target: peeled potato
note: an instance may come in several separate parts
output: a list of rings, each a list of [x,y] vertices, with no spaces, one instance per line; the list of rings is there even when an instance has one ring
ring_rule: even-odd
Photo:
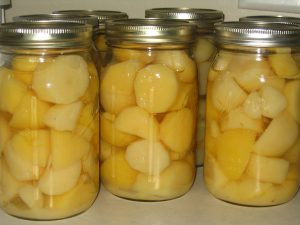
[[[114,121],[115,128],[120,131],[146,139],[155,140],[157,140],[159,135],[159,125],[155,117],[142,108],[141,108],[137,106],[132,106],[134,107],[129,107],[121,111]]]
[[[196,46],[194,50],[194,56],[197,63],[203,62],[209,60],[213,53],[215,52],[216,48],[213,44],[211,40],[202,38],[199,38],[196,43]]]
[[[211,88],[211,96],[212,102],[214,107],[220,111],[228,111],[243,103],[247,96],[247,95],[243,89],[239,87],[239,86],[234,80],[231,76],[231,75],[226,73],[217,77],[214,81]]]
[[[272,73],[267,61],[263,61],[249,60],[249,63],[245,66],[235,75],[235,79],[238,84],[245,90],[249,92],[257,90],[262,86],[264,81],[265,81],[265,77],[270,76],[268,75]]]
[[[44,117],[46,113],[50,107],[50,104],[46,102],[39,100],[36,96],[29,92],[25,94],[16,108],[10,121],[10,126],[21,129],[30,128],[36,129],[45,127],[44,118]]]
[[[229,130],[219,135],[216,141],[216,157],[217,161],[225,175],[231,180],[236,180],[241,177],[244,172],[246,168],[250,158],[250,154],[253,149],[254,144],[255,140],[255,132],[250,130],[242,129],[237,129],[233,130]]]
[[[2,67],[1,69],[0,67],[0,94],[1,92],[0,99],[0,110],[7,112],[14,113],[15,110],[23,97],[27,92],[27,86],[21,81],[13,77],[13,72],[7,69]]]
[[[300,124],[300,103],[299,105],[300,99],[300,81],[298,80],[294,80],[296,81],[289,81],[285,86],[284,91],[284,95],[286,96],[288,104],[287,107],[288,112],[292,115],[295,120]]]
[[[127,161],[125,157],[125,152],[123,151],[118,151],[114,153],[116,154],[111,154],[110,157],[103,161],[101,166],[100,169],[101,178],[104,185],[104,186],[108,185],[109,186],[111,185],[119,188],[120,189],[127,189],[131,188],[135,181],[137,176],[138,172],[131,167],[130,166]]]
[[[284,155],[284,159],[288,160],[291,164],[292,163],[300,162],[300,138],[298,137],[296,141],[290,149],[286,151]]]
[[[277,76],[285,78],[290,78],[296,75],[299,71],[299,70],[295,61],[290,53],[277,53],[269,56],[269,61],[271,66],[275,72]]]
[[[246,115],[253,119],[261,119],[262,113],[262,99],[258,92],[254,91],[255,92],[252,92],[248,95],[243,104],[243,109]]]
[[[267,85],[266,85],[261,88],[261,103],[262,115],[269,118],[274,118],[285,109],[287,105],[287,101],[284,95],[276,89]]]
[[[162,113],[168,111],[176,99],[179,86],[178,83],[175,72],[167,67],[161,64],[152,64],[145,67],[138,72],[134,83],[134,87],[136,98],[137,105],[151,113]]]
[[[26,84],[26,85],[31,86],[33,76],[33,72],[16,71],[15,71],[13,73],[15,78],[21,81]]]
[[[174,103],[170,109],[171,111],[178,110],[179,110],[187,106],[189,99],[191,99],[193,96],[194,92],[195,84],[184,83],[180,83],[179,86],[178,93],[176,99]]]
[[[163,170],[169,166],[170,162],[170,158],[168,152],[165,148],[160,142],[156,142],[147,140],[140,140],[135,142],[134,142],[128,146],[126,150],[125,157],[129,165],[136,170],[150,175],[155,175],[160,174]]]
[[[295,120],[287,113],[282,113],[271,121],[271,122],[260,137],[259,137],[254,146],[254,151],[259,154],[267,156],[280,156],[284,154],[295,142],[297,138],[299,133],[299,129],[297,124]]]
[[[171,112],[166,115],[160,125],[160,137],[163,143],[173,151],[176,152],[187,152],[192,146],[192,141],[194,137],[195,129],[195,119],[191,110],[187,108],[177,111]]]
[[[46,113],[44,117],[44,121],[46,125],[57,130],[64,131],[71,131],[75,129],[77,121],[79,117],[81,110],[83,106],[82,102],[78,101],[70,104],[64,105],[55,105],[50,108]]]
[[[79,178],[79,179],[77,184],[70,190],[64,194],[63,195],[59,195],[53,196],[51,201],[51,203],[52,201],[51,208],[56,209],[64,209],[69,211],[72,210],[70,209],[75,210],[84,206],[85,207],[91,205],[95,198],[97,194],[98,190],[96,185],[87,177],[83,175]]]
[[[32,87],[35,92],[40,99],[49,102],[59,104],[68,104],[78,100],[82,96],[83,96],[89,84],[89,75],[87,63],[85,61],[81,56],[77,55],[63,55],[58,57],[52,62],[44,65],[42,64],[38,66],[34,73],[32,83]]]
[[[247,115],[241,106],[230,111],[222,118],[220,122],[222,132],[223,131],[225,131],[233,129],[240,129],[238,128],[252,130],[260,134],[263,130],[263,120],[261,119],[253,119]]]
[[[228,66],[231,62],[233,58],[233,54],[229,52],[222,50],[218,53],[218,54],[213,64],[213,69],[217,71],[224,71]]]
[[[108,143],[101,139],[100,140],[100,160],[101,162],[105,160],[112,154],[114,154],[114,152],[119,151],[125,150],[124,149],[114,146]]]
[[[177,73],[178,79],[183,82],[192,82],[196,79],[197,75],[197,71],[195,62],[183,51],[179,50],[176,50],[172,51],[163,51],[156,55],[155,63],[160,64],[162,64],[170,68]]]
[[[280,158],[270,157],[266,157],[261,155],[251,154],[251,158],[250,159],[249,164],[247,167],[247,174],[252,177],[260,181],[266,182],[270,182],[275,184],[279,184],[283,182],[286,178],[288,173],[289,167],[289,162],[286,160]]]
[[[57,170],[54,169],[50,167],[45,172],[41,177],[38,183],[38,186],[41,192],[48,195],[60,195],[65,193],[73,188],[76,184],[77,183],[80,176],[82,166],[80,161],[79,161],[63,169]]]
[[[26,161],[33,165],[36,165],[44,168],[47,164],[50,152],[50,134],[48,130],[44,129],[36,130],[32,130],[26,129],[20,131],[14,135],[9,142],[11,149],[9,149],[15,153],[12,153],[18,155],[21,159]]]
[[[3,204],[8,202],[12,199],[17,196],[18,192],[18,191],[23,184],[24,186],[23,182],[18,181],[14,176],[12,176],[4,160],[2,159],[0,159],[0,177],[1,175],[0,184],[0,191],[1,189],[0,196],[0,201],[1,205],[3,200]]]
[[[42,59],[36,56],[21,56],[21,55],[13,58],[12,63],[12,69],[15,70],[28,72],[32,72],[36,69],[37,65],[44,59]]]
[[[4,117],[0,113],[0,155],[1,155],[3,150],[4,150],[5,147],[7,142],[9,139],[11,135],[11,131],[9,126],[8,123]]]
[[[133,135],[125,133],[117,129],[114,123],[115,119],[115,116],[111,114],[105,112],[105,113],[100,114],[100,135],[103,140],[115,146],[120,147],[124,147],[126,146],[137,139],[137,137]]]
[[[68,167],[81,160],[84,155],[90,150],[90,143],[85,140],[85,139],[67,131],[61,131],[51,130],[51,148],[52,152],[51,156],[52,164],[53,169],[58,170]]]
[[[38,187],[28,184],[26,185],[24,185],[19,191],[19,195],[23,202],[31,209],[35,209],[42,208],[43,206],[43,196],[41,192],[39,191]]]

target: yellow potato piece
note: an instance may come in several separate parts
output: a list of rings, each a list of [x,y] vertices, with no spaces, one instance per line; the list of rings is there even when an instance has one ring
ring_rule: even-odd
[[[25,84],[21,81],[13,77],[13,71],[7,69],[2,67],[1,69],[0,67],[0,94],[1,92],[0,99],[0,110],[7,112],[13,113],[21,100],[26,93],[27,92],[27,88]]]
[[[299,71],[299,70],[295,61],[290,53],[277,53],[269,56],[269,61],[272,68],[275,72],[277,76],[284,78],[291,78],[296,75]]]
[[[43,207],[43,203],[44,199],[42,194],[39,190],[38,187],[28,184],[26,185],[24,185],[19,191],[19,195],[23,202],[31,209],[38,209]]]
[[[91,128],[93,132],[96,132],[99,127],[99,117],[98,104],[90,103],[86,105],[82,107],[82,109],[77,122],[78,125],[81,125],[88,128]]]
[[[115,146],[120,147],[125,147],[137,139],[137,137],[130,134],[125,133],[116,129],[114,122],[115,118],[113,115],[105,112],[100,114],[100,135],[103,140]]]
[[[89,74],[88,67],[86,62],[81,56],[77,55],[63,55],[57,57],[51,62],[44,64],[46,65],[41,64],[37,67],[33,75],[32,86],[38,97],[42,100],[53,103],[60,104],[68,104],[76,101],[85,94],[89,84]]]
[[[286,96],[288,104],[287,109],[288,111],[298,123],[299,125],[300,123],[300,103],[299,105],[300,99],[300,81],[299,80],[295,80],[295,81],[288,81],[284,88],[284,95]]]
[[[254,91],[249,94],[245,100],[242,107],[246,115],[253,119],[261,119],[262,115],[262,99],[258,92]]]
[[[205,106],[206,111],[205,115],[206,117],[206,121],[214,120],[218,120],[217,121],[221,118],[222,112],[221,112],[215,107],[213,103],[211,94],[212,90],[212,85],[209,81],[208,86],[208,91],[206,99],[206,108]]]
[[[193,98],[194,92],[195,84],[183,83],[179,83],[179,87],[178,92],[176,99],[174,103],[170,109],[172,111],[179,110],[187,106],[189,99]]]
[[[96,47],[99,51],[103,52],[107,51],[107,47],[108,48],[106,44],[105,35],[100,35],[102,34],[98,35],[95,42],[96,46]]]
[[[182,152],[186,152],[192,147],[193,139],[194,138],[196,125],[195,124],[195,119],[191,110],[187,108],[177,111],[168,113],[164,118],[160,125],[160,137],[163,143],[173,151],[181,153]]]
[[[121,148],[120,148],[112,145],[108,143],[101,139],[100,140],[100,158],[101,162],[107,159],[110,155],[115,153],[117,151],[121,151],[125,149]]]
[[[213,69],[217,71],[224,71],[229,65],[232,61],[233,57],[233,54],[228,51],[221,50],[217,55],[215,60],[212,66]]]
[[[262,119],[253,119],[247,116],[242,107],[239,107],[232,110],[225,114],[225,115],[220,121],[220,127],[222,131],[225,131],[233,129],[247,129],[252,130],[258,133],[262,132],[264,127],[263,126],[264,124]]]
[[[87,154],[91,147],[90,143],[85,140],[85,139],[67,131],[61,131],[51,130],[51,157],[52,165],[53,169],[58,170],[68,167],[80,160],[81,160],[84,155]]]
[[[125,152],[123,151],[118,151],[114,154],[113,154],[107,159],[103,162],[100,168],[100,176],[105,187],[106,186],[114,186],[120,189],[130,189],[134,183],[136,179],[138,172],[132,168],[130,166],[127,161],[125,157]]]
[[[18,191],[23,184],[24,186],[23,182],[18,181],[15,177],[11,175],[7,166],[4,160],[2,159],[0,159],[0,171],[1,176],[0,183],[0,191],[1,189],[0,196],[0,201],[1,205],[4,205],[18,195]]]
[[[95,185],[99,183],[99,175],[100,177],[99,170],[99,151],[97,150],[90,149],[89,152],[84,155],[82,159],[82,170],[91,178]]]
[[[134,88],[136,97],[136,101],[137,105],[151,113],[162,113],[168,111],[176,99],[179,86],[178,83],[175,72],[168,68],[168,67],[161,64],[153,64],[143,68],[137,73],[136,78],[134,84]]]
[[[292,147],[288,150],[286,152],[283,157],[283,158],[287,160],[291,163],[293,163],[300,162],[300,138],[298,137],[296,141]]]
[[[137,136],[145,139],[156,140],[158,139],[159,133],[159,124],[154,116],[150,114],[145,110],[144,109],[137,106],[133,106],[135,107],[129,107],[121,111],[114,121],[114,125],[116,129],[125,133]]]
[[[158,54],[157,55],[155,60],[154,63],[161,64],[162,64],[170,68],[177,73],[178,79],[183,82],[194,82],[197,77],[197,71],[196,64],[187,54],[187,53],[181,50],[177,50],[171,51],[172,50],[168,51],[163,51]]]
[[[261,96],[261,103],[262,115],[269,118],[274,118],[286,108],[288,103],[286,98],[281,92],[271,86],[265,85],[261,88],[260,92]]]
[[[289,168],[289,164],[290,165],[288,161],[280,158],[271,157],[267,157],[260,155],[255,154],[251,154],[251,157],[249,163],[247,167],[247,174],[253,178],[260,181],[273,183],[275,184],[279,184],[283,183],[287,176]]]
[[[186,193],[190,188],[193,183],[195,175],[195,167],[193,167],[186,162],[182,160],[178,160],[171,163],[171,164],[167,169],[162,172],[160,176],[151,176],[141,173],[138,174],[136,181],[134,184],[133,189],[137,192],[134,197],[142,199],[151,200],[163,200],[175,198],[180,196]]]
[[[64,105],[55,105],[50,108],[45,114],[44,116],[44,120],[45,124],[51,128],[61,131],[71,131],[75,129],[83,105],[81,101],[78,101],[73,103]]]
[[[270,76],[272,73],[271,69],[267,61],[263,60],[262,61],[248,60],[249,62],[245,65],[239,65],[237,61],[237,67],[241,67],[243,68],[239,68],[239,72],[234,75],[236,82],[245,90],[249,92],[257,90],[264,84],[265,78],[266,77]]]
[[[250,154],[253,149],[254,144],[255,140],[255,132],[250,130],[240,129],[233,130],[229,130],[219,135],[216,141],[216,157],[217,161],[225,175],[231,180],[235,180],[239,179],[244,172],[246,168],[250,158]]]
[[[227,73],[224,73],[216,78],[213,83],[211,89],[211,96],[212,102],[214,107],[220,111],[229,111],[239,105],[242,104],[247,97],[247,95],[243,89],[236,83],[231,75]]]
[[[35,129],[44,128],[46,124],[44,122],[44,117],[46,113],[50,107],[50,104],[46,102],[39,100],[33,93],[29,92],[24,95],[24,96],[16,108],[11,119],[9,123],[12,127],[20,129],[24,129],[28,128]]]
[[[48,159],[50,152],[50,134],[48,130],[44,129],[36,130],[32,130],[27,129],[20,131],[13,136],[10,141],[11,152],[12,151],[22,159],[28,162],[33,165],[37,165],[41,167],[45,167],[47,165]]]
[[[274,119],[271,122],[262,134],[255,143],[253,150],[257,153],[262,155],[269,156],[274,156],[274,157],[283,155],[297,140],[299,134],[299,130],[298,126],[296,122],[289,114],[284,112]]]
[[[11,63],[12,65],[12,69],[14,70],[28,72],[33,72],[36,68],[38,64],[44,60],[44,59],[41,58],[36,56],[18,56],[14,57]]]
[[[116,59],[118,61],[124,61],[132,59],[137,59],[147,64],[151,63],[154,60],[155,56],[155,52],[154,52],[150,50],[141,50],[135,49],[137,50],[131,49],[113,48],[113,55]]]
[[[128,146],[126,150],[125,157],[129,165],[136,170],[146,174],[152,175],[156,175],[161,173],[164,169],[168,167],[170,163],[170,158],[168,152],[165,148],[160,142],[156,142],[147,140],[139,140],[134,142]]]
[[[7,142],[11,136],[11,131],[7,121],[6,121],[5,117],[0,114],[0,155],[1,155],[7,143]]]
[[[23,82],[27,85],[29,86],[31,85],[33,76],[33,72],[16,71],[15,71],[13,73],[15,78]]]
[[[202,38],[199,38],[196,43],[196,45],[194,51],[194,57],[197,63],[203,62],[209,60],[213,54],[216,50],[216,48],[213,44],[211,40]]]
[[[96,197],[98,192],[98,187],[87,177],[83,175],[79,178],[79,179],[78,183],[71,189],[67,192],[62,195],[53,196],[49,197],[51,198],[50,203],[51,201],[50,207],[53,209],[58,209],[62,210],[62,209],[70,211],[72,210],[77,211],[78,208],[83,208],[81,207],[87,208],[92,204]]]
[[[79,161],[77,162],[76,162],[70,166],[63,169],[57,170],[56,170],[52,168],[51,167],[47,169],[41,177],[38,183],[38,186],[41,192],[48,195],[60,195],[65,193],[69,191],[74,187],[75,187],[79,179],[81,172],[82,167],[80,161]]]

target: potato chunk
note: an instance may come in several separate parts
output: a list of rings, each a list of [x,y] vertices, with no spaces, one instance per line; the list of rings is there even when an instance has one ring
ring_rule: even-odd
[[[271,122],[260,137],[259,137],[254,146],[254,151],[259,154],[267,156],[280,156],[284,154],[295,142],[297,138],[299,133],[299,129],[297,124],[295,120],[287,113],[282,113],[277,117],[271,121]]]
[[[288,104],[287,109],[289,112],[298,123],[299,125],[300,123],[300,103],[299,105],[300,99],[300,81],[298,80],[294,80],[296,81],[290,81],[286,84],[284,89],[284,93],[287,99]]]
[[[238,129],[230,130],[225,132],[218,136],[216,143],[216,157],[217,161],[225,175],[231,180],[236,180],[241,177],[245,170],[247,166],[248,162],[250,158],[250,154],[253,149],[254,144],[255,140],[255,132],[248,130]]]
[[[177,152],[187,152],[192,146],[192,142],[195,132],[195,119],[191,110],[187,108],[177,111],[171,112],[166,115],[160,125],[160,136],[163,143],[169,147],[172,151]]]
[[[179,86],[178,83],[175,72],[167,67],[161,64],[152,64],[142,69],[138,72],[134,83],[134,87],[136,98],[137,105],[151,113],[162,113],[168,111],[176,99]]]
[[[146,174],[152,175],[156,175],[160,174],[163,170],[169,166],[170,162],[170,158],[168,152],[163,145],[159,142],[155,142],[147,140],[141,140],[134,142],[127,147],[125,157],[129,165],[136,170],[137,170]]]
[[[299,71],[296,63],[291,54],[292,53],[277,53],[269,56],[269,61],[271,66],[277,75],[277,76],[285,78],[290,78],[296,75]]]

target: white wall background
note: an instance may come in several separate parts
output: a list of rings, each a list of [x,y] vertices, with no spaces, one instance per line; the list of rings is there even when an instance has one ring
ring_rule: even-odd
[[[218,9],[223,11],[225,15],[225,20],[236,20],[240,17],[250,15],[272,15],[295,16],[300,17],[300,14],[296,14],[279,12],[261,11],[256,10],[238,9],[238,0],[12,0],[12,7],[6,11],[6,15],[7,21],[11,21],[12,17],[26,14],[49,13],[56,10],[79,9],[108,10],[114,10],[126,12],[131,18],[138,17],[143,19],[145,9],[157,7],[179,7],[202,8]]]

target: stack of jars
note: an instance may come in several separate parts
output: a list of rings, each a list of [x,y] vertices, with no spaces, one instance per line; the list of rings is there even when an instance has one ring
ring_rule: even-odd
[[[267,17],[247,17],[235,22],[223,22],[223,13],[217,10],[178,8],[156,8],[146,10],[146,19],[128,19],[128,15],[122,12],[95,10],[75,10],[57,11],[53,14],[19,16],[14,23],[0,25],[0,50],[1,54],[0,81],[0,207],[9,214],[23,218],[39,220],[60,219],[76,215],[88,209],[97,197],[100,181],[109,192],[122,198],[140,201],[159,201],[177,198],[188,192],[192,186],[196,175],[196,166],[202,165],[204,155],[204,181],[209,192],[218,199],[241,205],[266,206],[282,204],[293,198],[300,186],[300,30],[297,18]]]

